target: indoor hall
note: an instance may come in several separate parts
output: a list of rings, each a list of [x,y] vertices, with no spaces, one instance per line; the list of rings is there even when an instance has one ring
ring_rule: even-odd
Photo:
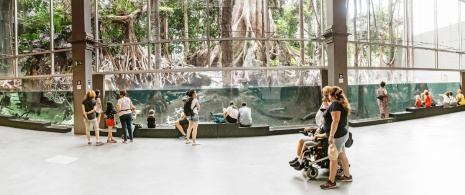
[[[460,151],[465,133],[459,123],[464,116],[463,112],[372,126],[350,128],[354,139],[354,145],[346,150],[351,166],[353,182],[337,182],[337,188],[330,190],[321,190],[319,186],[327,180],[329,172],[321,170],[317,180],[307,180],[301,172],[295,170],[287,164],[295,156],[296,144],[303,134],[296,134],[240,138],[198,138],[202,145],[198,146],[186,145],[184,141],[176,139],[135,138],[133,143],[122,144],[120,138],[116,144],[106,143],[102,146],[88,145],[85,136],[71,133],[62,134],[1,127],[0,150],[2,170],[0,169],[2,188],[1,194],[197,194],[201,195],[212,194],[324,194],[365,195],[374,194],[384,195],[397,194],[460,194],[465,172],[462,165],[464,156]]]

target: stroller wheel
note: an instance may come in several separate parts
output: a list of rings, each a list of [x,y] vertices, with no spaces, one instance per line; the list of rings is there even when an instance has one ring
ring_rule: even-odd
[[[306,174],[310,179],[316,179],[316,177],[317,177],[319,173],[317,168],[311,166],[307,169]]]

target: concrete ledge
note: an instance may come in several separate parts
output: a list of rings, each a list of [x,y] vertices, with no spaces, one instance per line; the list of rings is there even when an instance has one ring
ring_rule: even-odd
[[[352,127],[357,127],[366,126],[382,124],[388,123],[395,122],[395,118],[389,117],[385,118],[382,118],[384,119],[378,118],[371,118],[355,120],[350,120],[349,122],[349,126]]]
[[[260,136],[264,136],[269,135],[269,126],[267,125],[260,125],[258,124],[254,125],[254,124],[250,127],[240,127],[239,124],[235,123],[236,124],[231,124],[225,123],[227,124],[218,124],[218,133],[219,137],[243,137]]]
[[[396,119],[396,121],[401,121],[414,119],[416,118],[415,115],[411,112],[407,111],[404,111],[400,112],[390,113],[389,116]]]
[[[72,127],[52,125],[54,126],[52,126],[50,122],[36,121],[26,120],[13,118],[9,118],[8,120],[9,122],[3,126],[7,126],[17,128],[33,130],[44,131],[51,132],[64,133],[71,132],[72,128]]]
[[[274,127],[270,127],[270,135],[277,135],[288,134],[299,133],[299,131],[303,131],[306,127],[310,127],[312,126],[316,127],[316,125],[295,125],[293,126],[288,126]]]
[[[10,125],[7,125],[11,123],[10,119],[14,119],[15,117],[16,116],[8,115],[0,115],[0,125],[4,126],[8,126]]]

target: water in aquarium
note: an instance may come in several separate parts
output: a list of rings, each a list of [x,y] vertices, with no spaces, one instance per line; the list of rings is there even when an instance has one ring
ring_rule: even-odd
[[[216,117],[222,115],[222,110],[228,106],[231,100],[240,108],[241,102],[246,102],[252,110],[253,124],[266,124],[272,126],[309,125],[314,123],[314,117],[321,102],[321,91],[320,86],[291,86],[289,87],[262,87],[240,88],[196,89],[201,108],[200,115],[201,121],[210,122]],[[45,91],[41,92],[0,92],[0,114],[7,115],[14,115],[20,118],[39,121],[48,121],[54,124],[73,125],[73,97],[71,91]],[[127,92],[138,112],[136,122],[146,126],[146,119],[150,109],[155,109],[157,124],[172,124],[181,114],[181,101],[185,96],[186,89],[171,90],[128,90]],[[442,102],[438,94],[442,94],[449,90],[455,94],[461,83],[453,83],[433,83],[389,84],[385,85],[389,95],[389,106],[390,112],[405,111],[405,108],[414,106],[415,96],[426,90],[430,91],[433,102]],[[380,116],[375,93],[379,85],[350,85],[347,93],[352,108],[350,119],[371,118]],[[109,100],[116,106],[119,91],[106,91],[103,106]]]

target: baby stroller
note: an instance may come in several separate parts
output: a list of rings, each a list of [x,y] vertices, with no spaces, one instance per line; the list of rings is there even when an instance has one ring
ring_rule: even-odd
[[[302,153],[303,157],[301,165],[293,168],[300,171],[303,170],[303,174],[307,176],[308,178],[312,179],[316,179],[319,173],[319,169],[326,168],[324,169],[329,169],[330,163],[328,155],[328,138],[319,139],[314,142],[313,141],[305,142],[306,150]],[[342,164],[338,159],[338,165],[337,176],[341,176],[344,174]],[[315,132],[311,132],[308,136],[313,137]],[[308,133],[303,133],[306,134]]]

